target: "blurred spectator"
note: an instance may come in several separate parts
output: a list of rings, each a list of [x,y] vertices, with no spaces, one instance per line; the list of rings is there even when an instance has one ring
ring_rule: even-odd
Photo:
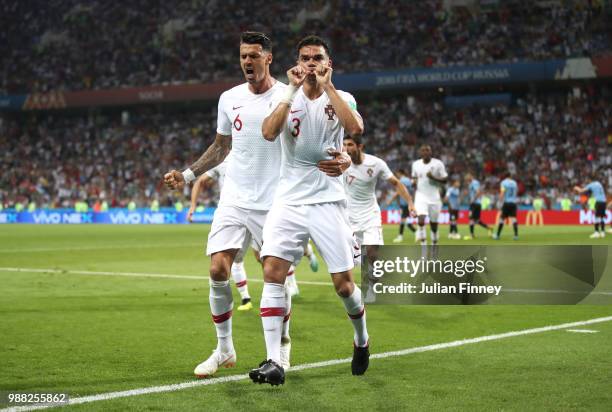
[[[179,0],[168,2],[153,0],[135,0],[128,2],[113,2],[97,0],[49,0],[40,2],[0,1],[0,93],[12,94],[35,91],[95,89],[181,82],[204,82],[239,78],[237,47],[240,31],[259,30],[270,34],[275,43],[274,73],[281,74],[295,63],[295,44],[307,33],[317,33],[330,41],[337,72],[371,71],[403,67],[460,65],[526,60],[588,56],[610,50],[612,26],[609,13],[604,10],[599,1],[533,2],[518,0],[487,2],[487,6],[478,6],[478,2],[461,2],[475,7],[453,7],[453,3],[440,0],[424,0],[417,2],[386,0],[373,3],[364,0],[298,1],[271,2],[263,0],[252,0],[247,3],[237,0]]]

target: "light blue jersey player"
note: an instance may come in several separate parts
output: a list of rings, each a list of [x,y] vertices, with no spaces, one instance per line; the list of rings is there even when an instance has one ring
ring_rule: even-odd
[[[491,228],[481,220],[481,200],[482,194],[480,182],[470,173],[467,173],[465,177],[465,181],[468,185],[468,193],[470,212],[470,220],[469,225],[470,231],[470,235],[465,237],[466,240],[474,239],[474,229],[476,224],[486,229],[491,236],[492,232]]]
[[[397,237],[393,239],[393,243],[398,243],[404,241],[403,235],[404,231],[404,227],[407,226],[410,231],[414,233],[416,230],[411,221],[412,220],[407,202],[396,192],[390,200],[389,200],[388,204],[391,204],[397,197],[399,200],[399,204],[401,211],[401,220],[399,226],[399,232]],[[396,174],[398,175],[400,181],[406,188],[408,192],[411,196],[414,196],[413,182],[407,175],[405,170],[399,169]]]
[[[514,231],[514,240],[518,239],[517,205],[518,195],[518,183],[512,178],[510,173],[506,173],[506,176],[500,186],[500,199],[503,199],[503,202],[500,220],[498,226],[497,233],[494,239],[499,239],[502,231],[505,219],[510,218],[512,222]]]
[[[591,197],[595,199],[595,232],[589,237],[594,238],[604,238],[605,236],[606,201],[606,195],[605,190],[601,182],[596,179],[596,176],[593,176],[592,181],[584,187],[577,186],[573,187],[575,191],[580,194],[585,194],[589,193]]]
[[[449,208],[450,222],[450,232],[448,236],[449,239],[462,239],[458,232],[457,224],[458,216],[460,205],[460,184],[459,180],[454,180],[451,186],[447,190],[445,196],[445,200],[447,203]]]

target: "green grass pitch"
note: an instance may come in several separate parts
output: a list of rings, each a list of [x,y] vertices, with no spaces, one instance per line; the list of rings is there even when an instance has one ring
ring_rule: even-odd
[[[208,356],[216,343],[208,305],[207,273],[209,262],[203,253],[209,225],[143,226],[69,226],[0,225],[0,391],[67,392],[73,398],[90,395],[193,381],[193,367]],[[68,406],[66,410],[263,410],[518,410],[609,410],[612,406],[612,321],[581,327],[598,333],[571,333],[563,329],[373,360],[366,375],[354,378],[347,363],[287,373],[286,385],[273,388],[241,380],[161,393],[140,395]],[[611,316],[612,306],[369,306],[367,314],[373,354],[495,334]],[[335,295],[324,265],[314,274],[303,260],[297,271],[297,281],[316,281],[330,284],[300,284],[300,296],[294,299],[291,329],[293,342],[292,365],[348,358],[352,353],[352,330],[340,301]],[[217,377],[243,374],[264,359],[265,351],[258,309],[246,313],[234,312],[234,339],[238,357],[237,368],[219,370]],[[592,227],[521,227],[521,240],[511,241],[511,227],[505,227],[501,244],[612,244],[612,234],[604,239],[588,239]],[[250,290],[257,308],[261,291],[261,269],[250,254],[246,262]],[[490,243],[483,230],[477,230],[478,239],[471,241],[447,241],[447,227],[442,228],[442,244]],[[387,244],[397,235],[397,226],[387,226],[384,233]],[[186,275],[182,277],[150,277],[151,274]]]

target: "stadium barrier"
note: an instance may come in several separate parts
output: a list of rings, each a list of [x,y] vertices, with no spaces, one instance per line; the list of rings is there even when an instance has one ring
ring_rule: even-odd
[[[14,224],[18,223],[33,224],[187,224],[187,211],[177,212],[170,208],[154,212],[147,209],[140,209],[136,211],[129,211],[125,209],[112,209],[107,212],[92,212],[78,213],[71,209],[48,209],[31,212],[18,212],[7,210],[0,212],[0,224]],[[594,224],[594,211],[588,210],[559,211],[553,210],[545,210],[536,224],[551,225],[589,225]],[[382,210],[382,218],[383,224],[396,224],[400,222],[401,216],[401,211],[396,209]],[[207,208],[202,212],[196,212],[193,216],[193,223],[211,223],[216,208]],[[497,222],[499,212],[495,210],[484,210],[481,215],[482,220],[489,225]],[[527,219],[531,211],[521,210],[517,212],[519,224],[534,224]],[[469,210],[460,210],[458,224],[469,224]],[[450,220],[448,210],[443,210],[440,215],[439,223],[448,224]],[[612,212],[608,209],[605,222],[609,225],[612,221]]]
[[[595,214],[593,210],[574,210],[570,211],[548,210],[543,210],[537,220],[537,225],[589,225],[594,224]],[[401,210],[382,210],[382,218],[383,224],[398,224],[401,219]],[[497,223],[499,218],[499,211],[495,210],[485,210],[481,212],[481,219],[486,223],[492,225]],[[517,215],[519,224],[524,225],[535,224],[534,219],[532,219],[533,211],[527,210],[518,210]],[[458,224],[469,224],[469,210],[460,210],[458,220]],[[448,224],[451,219],[447,210],[443,210],[440,215],[439,219],[439,223]],[[608,225],[612,220],[612,212],[608,209],[605,222]]]

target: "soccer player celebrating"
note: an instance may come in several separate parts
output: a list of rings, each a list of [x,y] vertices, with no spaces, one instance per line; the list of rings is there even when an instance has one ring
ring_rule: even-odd
[[[584,187],[575,186],[573,190],[579,194],[585,194],[589,193],[595,200],[595,231],[589,238],[604,238],[605,236],[606,199],[606,194],[603,185],[597,180],[595,175],[592,176],[592,181]]]
[[[440,193],[441,185],[446,183],[448,176],[444,164],[438,159],[432,157],[432,151],[431,146],[425,144],[420,147],[419,152],[422,158],[412,163],[412,178],[416,180],[415,207],[418,219],[417,239],[422,245],[426,245],[427,241],[427,236],[425,226],[426,217],[429,217],[432,243],[437,244],[439,238],[438,229],[438,218],[442,207],[442,203]]]
[[[450,232],[448,236],[449,239],[462,239],[458,232],[457,223],[460,205],[460,185],[459,180],[454,180],[451,186],[447,190],[445,197],[445,201],[446,201],[449,207],[450,223]]]
[[[346,135],[343,146],[347,154],[351,157],[352,163],[344,175],[345,179],[345,187],[348,197],[349,220],[359,248],[365,244],[368,262],[373,262],[376,258],[378,245],[384,245],[380,208],[376,198],[376,184],[379,179],[385,180],[395,187],[396,191],[406,203],[410,211],[414,213],[414,206],[411,197],[406,188],[393,174],[384,160],[372,155],[366,154],[360,137]],[[370,303],[375,299],[372,288],[374,279],[370,279],[368,291],[366,293],[366,302]]]
[[[263,225],[271,205],[279,177],[281,152],[279,143],[262,139],[261,127],[274,94],[285,89],[286,85],[275,80],[270,74],[270,65],[272,61],[272,48],[270,39],[262,33],[247,32],[242,34],[240,46],[240,63],[246,82],[223,93],[218,102],[217,134],[214,142],[196,162],[183,172],[172,170],[163,177],[169,188],[179,189],[222,162],[232,149],[232,154],[227,164],[224,184],[218,208],[214,217],[207,245],[207,255],[211,255],[209,300],[218,340],[217,347],[209,358],[197,366],[194,372],[199,378],[213,375],[219,367],[235,366],[236,356],[232,338],[232,293],[229,284],[230,268],[248,233],[250,233],[256,246],[262,244]],[[283,306],[278,308],[284,318],[289,316],[289,299],[283,299]]]
[[[404,198],[399,195],[399,191],[396,191],[392,198],[388,202],[389,206],[396,198],[399,198],[399,204],[401,211],[401,220],[399,226],[399,233],[397,237],[393,239],[393,243],[399,243],[403,241],[404,226],[407,226],[411,232],[416,232],[416,230],[412,223],[408,222],[412,217],[409,209],[408,204]],[[411,194],[412,188],[412,182],[403,169],[399,169],[397,172],[400,182],[404,185],[407,190],[409,194]]]
[[[517,182],[513,180],[510,173],[508,172],[502,181],[500,187],[500,192],[499,197],[503,202],[501,215],[496,234],[493,238],[499,241],[504,224],[505,219],[511,218],[514,232],[513,240],[518,240],[518,231],[517,210],[518,188]]]
[[[298,260],[309,237],[313,240],[328,266],[337,293],[342,299],[354,327],[354,351],[351,372],[356,375],[365,373],[369,362],[368,337],[365,312],[360,290],[354,282],[351,270],[354,266],[353,238],[346,211],[346,201],[342,173],[350,166],[350,157],[341,151],[345,131],[352,136],[362,135],[364,122],[356,109],[356,102],[352,95],[335,89],[331,80],[332,72],[329,48],[325,41],[316,36],[308,36],[300,41],[297,47],[298,57],[297,65],[287,71],[290,86],[278,96],[278,102],[271,104],[271,114],[263,121],[263,135],[267,140],[276,141],[279,135],[282,143],[282,158],[281,175],[274,203],[265,226],[262,254],[264,265],[264,286],[260,309],[267,352],[266,360],[248,374],[254,382],[276,385],[284,383],[286,373],[279,363],[284,301],[283,285],[289,266]]]
[[[465,237],[465,240],[474,239],[474,228],[476,223],[480,226],[488,230],[491,235],[491,228],[481,220],[481,202],[482,192],[480,188],[481,185],[479,181],[473,177],[472,173],[466,173],[465,180],[468,185],[468,193],[470,204],[470,235]]]

